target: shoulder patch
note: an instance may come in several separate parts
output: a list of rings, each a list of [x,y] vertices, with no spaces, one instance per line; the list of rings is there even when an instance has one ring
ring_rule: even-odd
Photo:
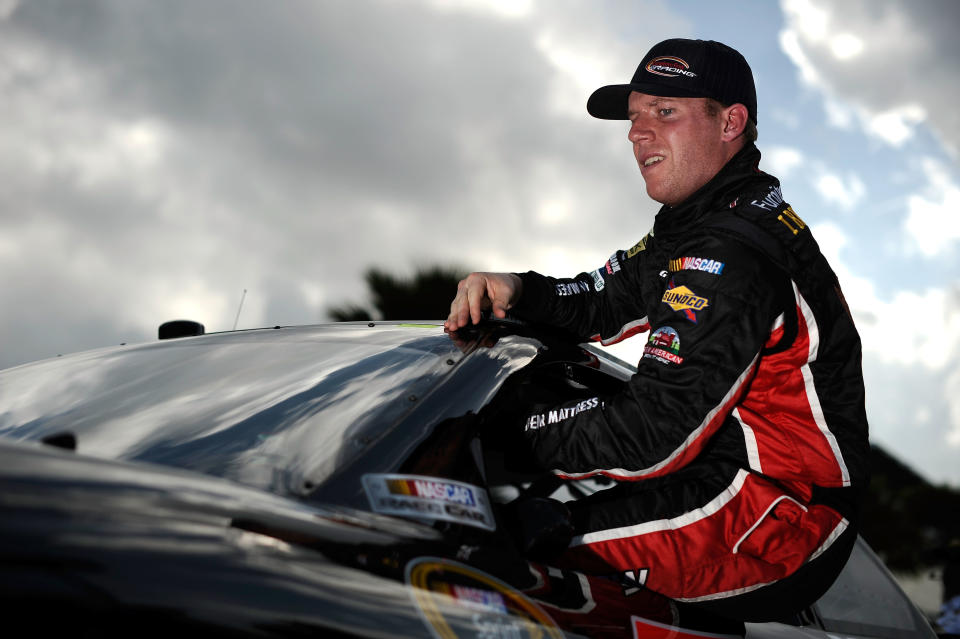
[[[777,218],[795,237],[801,231],[805,229],[806,225],[800,217],[795,213],[790,205],[785,202],[780,186],[771,186],[768,191],[764,196],[756,198],[750,201],[749,206],[768,212],[777,214]]]
[[[620,271],[621,269],[619,261],[620,251],[617,251],[610,256],[604,267],[608,275],[612,275]]]
[[[592,274],[594,285],[594,290],[598,292],[602,291],[605,287],[605,282],[602,273],[603,269],[598,269],[594,271],[593,270]]]
[[[779,186],[771,186],[766,195],[761,198],[755,199],[750,202],[750,205],[766,211],[772,211],[779,207],[784,201],[781,189]]]
[[[803,221],[793,210],[791,206],[787,205],[778,216],[778,220],[786,226],[791,231],[793,235],[797,235],[800,231],[805,229],[806,225]]]
[[[651,236],[651,233],[649,233],[645,236],[632,247],[626,251],[626,258],[628,259],[645,250],[647,242]]]

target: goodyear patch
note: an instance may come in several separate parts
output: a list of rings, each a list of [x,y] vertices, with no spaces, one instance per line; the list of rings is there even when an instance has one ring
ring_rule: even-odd
[[[699,257],[683,257],[670,260],[668,267],[669,272],[677,272],[687,270],[701,271],[718,275],[722,274],[725,263],[717,260]]]
[[[683,362],[683,358],[679,355],[680,351],[680,339],[677,332],[674,328],[667,326],[659,328],[652,332],[648,339],[647,345],[644,347],[643,358],[654,359],[663,363],[672,364],[679,364]]]
[[[489,499],[484,489],[467,483],[427,476],[392,474],[365,474],[362,479],[364,489],[374,512],[432,520],[444,520],[491,530],[496,528]]]
[[[684,285],[678,286],[674,286],[671,280],[670,288],[666,290],[662,298],[662,302],[667,304],[673,310],[681,313],[689,320],[694,323],[698,322],[698,313],[707,307],[710,304],[708,298],[696,295],[691,289]]]
[[[411,596],[423,620],[434,637],[480,637],[561,639],[564,635],[555,622],[539,605],[519,591],[489,574],[455,561],[433,557],[419,557],[408,563],[405,569],[405,579],[410,588]]]

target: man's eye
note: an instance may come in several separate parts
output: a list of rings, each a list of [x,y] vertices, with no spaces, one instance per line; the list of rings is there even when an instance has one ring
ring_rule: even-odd
[[[662,116],[667,116],[672,115],[675,109],[671,108],[659,108],[658,113]]]

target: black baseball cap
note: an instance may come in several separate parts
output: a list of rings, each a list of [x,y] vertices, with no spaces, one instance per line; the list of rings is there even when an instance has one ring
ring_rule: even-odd
[[[750,120],[757,124],[757,107],[756,92],[752,72],[744,57],[736,50],[722,43],[710,40],[668,39],[653,46],[641,62],[629,84],[610,85],[599,88],[588,98],[587,109],[592,116],[603,119],[627,119],[627,107],[629,95],[633,91],[661,97],[704,97],[714,99],[725,105],[740,103],[747,107]]]

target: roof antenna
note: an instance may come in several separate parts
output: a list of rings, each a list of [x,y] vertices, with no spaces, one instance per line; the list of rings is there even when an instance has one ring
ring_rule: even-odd
[[[234,332],[236,330],[243,304],[247,291],[247,289],[243,289],[242,295],[233,327]]]

